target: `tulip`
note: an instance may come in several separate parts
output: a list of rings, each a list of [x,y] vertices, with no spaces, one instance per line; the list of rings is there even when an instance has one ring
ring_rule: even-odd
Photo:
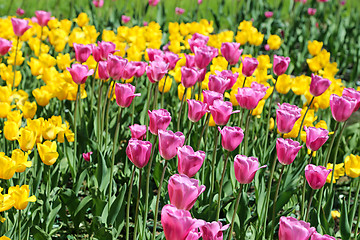
[[[273,70],[274,74],[278,76],[284,74],[286,71],[288,67],[290,62],[290,58],[288,57],[286,57],[274,55],[273,64]]]
[[[310,227],[310,223],[309,223],[295,219],[297,218],[290,217],[286,217],[282,216],[281,218],[280,216],[279,228],[278,237],[279,235],[279,240],[308,240],[310,237],[316,230],[314,227]]]
[[[32,166],[32,162],[31,161],[27,161],[28,159],[28,153],[25,153],[19,149],[16,149],[12,151],[11,159],[16,162],[16,167],[17,165],[16,172],[19,172],[17,173],[23,172],[28,168]]]
[[[73,45],[75,52],[75,57],[78,62],[82,63],[86,62],[89,57],[91,54],[93,50],[93,45],[91,44],[86,45],[74,43]]]
[[[227,88],[229,83],[230,82],[226,79],[216,75],[210,75],[208,84],[209,90],[223,94]]]
[[[138,139],[138,140],[142,140],[146,137],[147,127],[144,125],[135,124],[130,126],[129,126],[131,133],[131,138]]]
[[[57,151],[57,147],[56,142],[46,141],[43,144],[39,143],[37,145],[39,155],[43,163],[49,166],[53,165],[56,161],[59,155]]]
[[[216,70],[215,71],[215,72],[217,75],[218,76],[228,81],[227,82],[226,90],[230,90],[236,82],[239,75],[237,72],[233,74],[231,70],[224,70],[220,72]]]
[[[308,8],[307,11],[310,16],[312,16],[316,14],[317,9],[313,8]]]
[[[208,222],[204,225],[200,227],[200,232],[201,230],[203,240],[222,240],[223,238],[223,232],[228,229],[229,225],[230,224],[228,224],[224,226],[222,224],[219,220],[218,222],[215,221],[211,222]]]
[[[234,166],[235,176],[237,180],[240,184],[247,184],[252,182],[257,171],[262,168],[267,167],[266,165],[259,167],[259,162],[257,158],[255,157],[249,157],[242,155],[236,155],[234,161]]]
[[[168,63],[168,70],[173,70],[175,67],[177,62],[181,59],[178,55],[174,53],[169,51],[165,51],[163,58],[166,63]]]
[[[200,69],[206,68],[209,65],[213,58],[214,52],[208,49],[209,48],[201,47],[194,47],[195,59],[195,65]]]
[[[292,163],[293,162],[302,146],[300,146],[300,143],[296,141],[289,139],[278,138],[276,142],[276,146],[277,156],[280,163],[284,165],[288,165]]]
[[[312,234],[310,240],[336,240],[336,238],[328,235],[322,235],[316,232]]]
[[[7,180],[12,178],[15,173],[15,172],[18,167],[16,164],[16,161],[12,159],[7,156],[2,152],[0,152],[0,162],[1,166],[0,171],[0,179],[2,179]],[[0,205],[0,210],[2,207],[0,203]],[[1,200],[0,202],[1,204]]]
[[[161,1],[159,0],[150,0],[148,1],[150,6],[155,6]]]
[[[105,61],[99,61],[98,66],[98,75],[100,79],[105,80],[109,78],[109,75],[107,69],[107,62]]]
[[[265,86],[261,84],[256,82],[252,82],[251,84],[251,88],[256,91],[265,92],[270,88],[267,86]]]
[[[221,100],[215,100],[211,106],[209,108],[215,122],[218,126],[226,125],[232,113],[235,113],[239,111],[232,112],[233,108],[232,107],[232,103],[227,101],[228,102],[225,102]]]
[[[188,237],[194,234],[194,230],[195,230],[205,224],[205,221],[201,220],[193,219],[189,211],[177,209],[174,205],[165,205],[161,212],[161,223],[163,227],[165,238],[168,240],[182,240],[189,239]]]
[[[18,8],[16,11],[16,14],[19,16],[21,16],[25,14],[25,12],[22,8]]]
[[[131,17],[124,15],[121,16],[121,21],[126,24],[127,23],[131,20]]]
[[[140,77],[145,73],[145,71],[147,64],[146,62],[135,62],[137,61],[133,62],[133,66],[134,65],[138,67],[136,72],[135,75],[135,76],[139,78]]]
[[[41,11],[35,11],[35,14],[37,19],[37,23],[42,27],[47,26],[48,23],[51,18],[51,12]]]
[[[232,42],[223,42],[221,46],[221,53],[226,60],[228,61],[229,65],[236,65],[238,62],[241,55],[243,51],[241,48],[241,50],[239,49],[240,45],[240,43]]]
[[[189,68],[195,67],[195,55],[191,55],[185,54],[186,61],[185,66]]]
[[[197,81],[198,77],[198,72],[193,68],[188,68],[184,66],[182,67],[181,68],[181,82],[184,87],[187,88],[194,86]]]
[[[331,81],[318,75],[312,74],[311,77],[310,92],[314,97],[322,95],[326,90],[327,90],[331,83]]]
[[[194,122],[198,122],[204,115],[207,111],[207,104],[193,99],[187,99],[188,105],[188,117],[190,121]]]
[[[242,60],[242,73],[245,77],[249,77],[253,74],[259,63],[257,59],[256,58],[252,58],[246,57]]]
[[[182,15],[185,11],[185,9],[180,8],[176,7],[175,9],[175,13],[178,15]]]
[[[198,172],[202,165],[204,161],[205,157],[205,152],[201,151],[194,152],[193,148],[190,146],[184,145],[186,146],[180,147],[179,147],[177,151],[178,161],[178,171],[180,174],[184,174],[188,176],[188,177],[192,177]]]
[[[92,52],[94,59],[96,62],[105,61],[107,60],[109,55],[114,53],[116,48],[116,46],[113,42],[109,42],[101,41],[103,42],[98,42],[98,46],[94,47],[92,47]]]
[[[101,8],[103,6],[104,2],[104,0],[94,0],[92,1],[95,7],[97,8]]]
[[[206,68],[202,69],[199,69],[198,72],[199,76],[198,74],[198,80],[196,80],[200,83],[205,79],[206,73]],[[201,87],[201,84],[200,85]]]
[[[135,166],[139,168],[144,168],[142,167],[146,166],[149,161],[151,153],[152,144],[148,141],[144,141],[133,138],[129,140],[128,145],[126,149],[126,154],[130,160]]]
[[[312,189],[319,189],[323,187],[326,182],[327,177],[332,170],[333,169],[326,169],[326,167],[320,166],[316,166],[312,164],[308,164],[305,168],[305,176],[307,181],[309,185]]]
[[[278,102],[278,109],[276,109],[276,121],[278,129],[280,133],[289,133],[292,129],[295,123],[301,116],[301,109],[294,105],[293,105],[286,103],[281,104],[281,106]]]
[[[356,105],[353,111],[354,112],[356,112],[360,107],[360,92],[355,90],[356,89],[350,88],[344,88],[342,95],[343,96],[345,96],[356,100]]]
[[[149,66],[146,67],[146,73],[148,77],[150,82],[153,83],[160,81],[165,75],[168,71],[168,65],[166,62],[162,61],[152,61]]]
[[[205,90],[201,93],[203,93],[203,98],[204,96],[203,102],[207,104],[208,106],[208,107],[212,105],[215,100],[222,100],[223,98],[223,94],[217,92],[206,90]]]
[[[94,70],[92,69],[88,70],[88,66],[86,65],[77,64],[73,64],[71,68],[66,68],[70,73],[74,82],[79,85],[82,84],[84,84],[86,81],[88,76],[91,76],[94,72]]]
[[[8,53],[12,46],[12,42],[7,40],[3,38],[0,38],[0,55],[2,55],[2,56]]]
[[[20,129],[20,137],[17,139],[19,143],[20,148],[24,151],[26,152],[27,151],[32,150],[36,140],[36,133],[32,130],[27,127]]]
[[[32,27],[28,25],[29,22],[27,20],[15,18],[11,18],[12,26],[13,26],[13,30],[15,34],[17,37],[21,37],[27,30],[31,28]]]
[[[244,137],[244,135],[243,130],[239,127],[233,127],[225,126],[221,131],[221,128],[219,126],[218,129],[220,132],[222,136],[222,146],[225,150],[230,151],[234,151],[241,143]]]
[[[264,48],[266,51],[270,51],[270,47],[269,44],[266,44],[264,47]]]
[[[122,59],[124,58],[115,55],[109,54],[108,56],[107,65],[107,69],[109,76],[115,80],[120,80],[122,76],[124,69],[128,61],[127,59]]]
[[[352,98],[345,96],[340,97],[336,94],[332,94],[330,97],[330,106],[333,118],[337,121],[340,122],[344,122],[350,117],[354,110],[357,104],[357,101],[353,98]]]
[[[306,134],[306,147],[312,151],[316,151],[328,140],[329,136],[329,131],[325,129],[321,128],[311,127],[305,127],[307,126],[304,127]]]
[[[94,153],[90,151],[91,152],[83,153],[82,154],[82,155],[85,161],[89,162],[92,154]]]
[[[266,11],[264,14],[266,18],[270,18],[273,17],[273,12],[269,11]]]
[[[19,127],[17,123],[13,121],[6,121],[5,120],[3,129],[4,133],[4,136],[7,140],[12,141],[16,140],[18,138],[19,134]]]
[[[125,79],[129,79],[133,77],[133,75],[134,77],[137,71],[138,67],[139,66],[134,65],[133,62],[128,62],[125,66],[123,71],[122,78]]]
[[[135,86],[134,86],[129,83],[124,84],[116,83],[115,87],[115,91],[116,101],[119,106],[123,108],[129,107],[135,96],[141,96],[141,94],[140,93],[136,94],[134,94],[135,90]]]
[[[199,195],[204,192],[206,187],[203,185],[199,186],[199,181],[195,179],[192,179],[185,175],[174,174],[176,175],[171,176],[168,182],[168,192],[170,200],[170,203],[179,209],[187,210],[189,211],[193,206]]]
[[[202,47],[206,46],[207,42],[209,41],[209,37],[198,33],[194,33],[196,34],[193,34],[191,39],[188,39],[189,47],[190,45],[190,49],[194,54],[195,52],[195,47],[201,48]]]
[[[148,58],[150,62],[156,61],[155,55],[156,56],[160,57],[160,59],[163,59],[164,53],[160,49],[156,49],[148,48],[147,47],[146,52],[148,56]]]
[[[238,103],[239,103],[240,107],[245,108],[249,110],[252,110],[256,108],[259,102],[266,94],[266,92],[261,91],[257,91],[252,88],[245,87],[243,88],[238,88],[238,92],[235,96]]]
[[[165,160],[169,160],[175,157],[177,153],[177,148],[183,146],[185,140],[185,136],[180,132],[175,132],[175,133],[169,130],[164,130],[160,129],[158,130],[159,144],[159,150],[160,154]]]
[[[148,111],[149,119],[150,119],[149,124],[149,129],[152,134],[157,135],[159,130],[166,130],[166,129],[169,125],[171,121],[171,116],[169,112],[167,110],[163,109],[159,109],[159,110]]]
[[[18,210],[24,210],[27,206],[29,201],[30,202],[34,202],[36,201],[36,197],[34,196],[29,197],[30,190],[28,185],[24,185],[20,187],[19,186],[19,185],[14,186],[16,187],[10,187],[8,190],[8,194],[11,195],[12,199],[15,200],[14,207]]]

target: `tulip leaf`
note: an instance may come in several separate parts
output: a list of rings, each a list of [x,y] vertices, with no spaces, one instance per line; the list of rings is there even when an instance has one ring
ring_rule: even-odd
[[[342,201],[341,202],[341,208],[340,225],[340,229],[341,237],[344,239],[350,239],[351,233],[351,228],[349,224],[348,217],[347,205],[345,199]]]
[[[34,237],[34,239],[41,240],[50,240],[52,239],[50,235],[48,234],[42,229],[39,226],[35,225],[31,228],[31,231]]]
[[[108,215],[107,221],[109,225],[113,225],[115,220],[117,217],[122,207],[125,206],[124,201],[124,197],[126,193],[127,188],[126,183],[124,186],[120,188],[118,192],[119,194],[113,203],[111,204],[110,211],[111,214]]]

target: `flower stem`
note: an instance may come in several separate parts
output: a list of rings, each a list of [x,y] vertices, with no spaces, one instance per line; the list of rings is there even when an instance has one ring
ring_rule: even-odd
[[[284,172],[285,165],[282,165],[281,171],[279,177],[277,186],[273,202],[273,206],[272,223],[272,228],[271,233],[274,233],[275,225],[275,221],[276,207],[276,203],[278,196],[281,180],[283,175],[283,170]]]
[[[156,230],[158,214],[159,201],[160,199],[162,185],[164,178],[165,173],[167,168],[168,162],[169,161],[165,160],[164,168],[163,169],[160,182],[159,181],[159,186],[157,194],[157,198],[155,207],[154,218],[153,234],[152,239],[155,240],[156,234]]]
[[[306,222],[307,221],[310,210],[311,204],[313,199],[314,193],[314,189],[312,189],[310,194],[310,198],[309,200],[307,209],[304,221]]]
[[[202,127],[202,129],[198,144],[197,150],[201,149],[200,148],[201,141],[204,134],[205,129],[208,125],[210,118],[210,113],[207,113],[207,116]]]
[[[212,199],[215,185],[215,165],[217,149],[219,133],[219,131],[215,126],[215,139],[213,152],[212,161],[212,169],[211,180],[210,197],[210,203],[212,203]]]
[[[180,128],[181,115],[184,101],[184,100],[187,93],[188,88],[185,88],[184,94],[183,94],[180,107],[178,114],[177,129],[178,132]]]
[[[89,109],[91,114],[92,114],[92,108],[94,99],[95,91],[95,80],[96,72],[98,68],[98,64],[97,62],[94,73],[91,80],[92,80],[91,85],[91,90],[92,92],[91,96]]]
[[[134,235],[133,240],[136,240],[138,224],[138,219],[139,205],[141,190],[142,173],[142,169],[139,169],[138,192],[136,204],[135,213],[135,220]]]
[[[220,184],[219,188],[220,186],[218,197],[218,204],[217,208],[216,221],[218,221],[220,213],[220,206],[222,190],[223,186],[223,182],[227,167],[228,158],[229,158],[230,151],[227,151],[224,164],[223,170],[221,178]]]
[[[274,93],[276,90],[277,79],[276,78],[273,90],[270,96],[270,100],[269,104],[267,120],[266,125],[265,143],[264,146],[264,152],[266,152],[267,148],[268,137],[269,131],[269,125],[271,113],[272,107],[273,97]]]
[[[246,122],[245,137],[244,135],[245,140],[244,147],[244,155],[247,155],[248,145],[248,140],[249,128],[249,124],[252,112],[252,111],[251,109],[248,113]]]
[[[231,222],[228,236],[228,240],[231,240],[232,236],[232,231],[234,226],[235,216],[237,215],[237,211],[239,204],[242,192],[243,186],[243,184],[240,184],[239,192],[237,197],[235,206]]]
[[[130,212],[130,208],[131,202],[130,204],[131,198],[133,183],[133,181],[135,173],[136,168],[137,167],[133,166],[132,175],[131,175],[129,191],[127,201],[126,219],[126,240],[130,239],[129,238],[129,226]]]
[[[79,83],[78,87],[76,99],[75,104],[74,122],[73,124],[74,126],[74,160],[78,159],[77,158],[77,138],[78,140],[77,131],[77,123],[78,111],[78,107],[80,99],[81,86]]]
[[[358,212],[358,218],[357,223],[355,227],[355,231],[353,232],[355,232],[354,236],[357,236],[358,234],[360,219],[359,221],[360,211],[360,205],[359,203]]]
[[[132,108],[131,121],[131,125],[135,124],[134,123],[135,106],[135,101],[134,103],[135,98],[132,103]],[[137,88],[138,78],[134,77],[135,79],[135,89]]]
[[[158,87],[159,83],[157,82],[155,83],[154,92],[153,106],[153,110],[156,110],[158,107]]]
[[[106,136],[105,143],[107,143],[108,137],[107,139],[109,124],[109,113],[111,102],[111,100],[115,90],[115,80],[114,83],[112,87],[111,88],[110,95],[108,99],[107,100],[106,112],[105,116],[106,114],[105,127],[105,132]]]
[[[15,55],[13,65],[13,75],[14,73],[13,78],[12,90],[13,92],[15,86],[15,82],[16,70],[15,72],[16,68],[16,61],[18,48],[19,42],[19,37],[17,37],[17,42],[15,51]]]
[[[147,109],[145,115],[146,113],[146,120],[147,118],[146,123],[146,140],[148,140],[148,136],[149,136],[148,132],[149,120],[148,112],[150,107],[150,101],[152,93],[153,87],[154,89],[155,84],[153,84],[149,83],[151,84],[148,88],[147,97],[148,95],[147,99],[147,103],[146,105]]]
[[[186,146],[187,141],[189,138],[192,130],[195,123],[196,122],[191,122],[190,128],[186,136],[184,143]]]
[[[303,124],[307,114],[313,101],[315,97],[316,96],[313,96],[309,104],[308,105],[304,115],[301,122],[297,138],[297,141],[299,141],[301,137],[301,133]]]
[[[102,94],[102,90],[104,82],[102,81],[101,81],[99,89],[98,94],[97,114],[98,134],[98,139],[99,149],[100,151],[102,136],[101,138],[102,133],[101,122],[101,106]]]
[[[355,217],[355,213],[358,202],[359,204],[358,200],[360,189],[360,179],[358,179],[356,192],[355,195],[354,203],[352,213],[351,211],[349,219],[350,221],[350,227],[352,227],[353,220]],[[357,222],[359,222],[360,220],[360,215],[358,215],[358,219]]]
[[[112,84],[112,82],[115,80],[111,79],[110,78],[109,83],[104,100],[102,108],[103,108],[102,113],[101,129],[103,130],[104,128],[105,117],[107,102],[109,101],[107,101],[109,94],[110,88]]]
[[[161,92],[161,110],[163,108],[164,102],[164,91],[166,84],[168,76],[168,73],[166,73],[165,78],[164,84],[162,89]]]
[[[18,210],[18,240],[21,240],[21,210]]]
[[[301,206],[301,219],[304,215],[305,207],[305,200],[306,184],[306,179],[304,175],[304,178],[302,190]],[[310,164],[313,156],[313,151],[311,151],[309,161],[308,159],[308,164]]]

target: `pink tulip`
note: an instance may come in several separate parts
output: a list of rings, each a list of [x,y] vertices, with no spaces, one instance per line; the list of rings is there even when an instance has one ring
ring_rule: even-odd
[[[181,69],[181,81],[182,85],[186,88],[189,88],[195,85],[197,81],[198,77],[198,72],[193,68],[188,68],[184,66],[182,66]]]
[[[12,46],[12,42],[7,40],[3,38],[0,38],[0,55],[2,55],[2,56],[8,53]]]
[[[186,65],[185,66],[189,68],[195,67],[195,55],[191,55],[185,54],[186,61]]]
[[[141,169],[142,168],[147,165],[148,162],[150,158],[152,145],[149,141],[144,141],[137,139],[133,138],[129,140],[128,145],[126,149],[126,154],[132,163],[137,167]]]
[[[94,72],[94,70],[92,69],[88,70],[88,66],[86,65],[77,64],[73,64],[70,69],[69,67],[66,68],[70,73],[74,82],[77,84],[84,84],[86,81],[87,77],[92,75]]]
[[[312,127],[308,127],[304,126],[304,127],[306,134],[306,147],[312,151],[316,151],[328,140],[329,136],[329,131],[325,129],[321,128]]]
[[[120,80],[122,77],[123,72],[125,67],[128,62],[128,60],[127,59],[123,59],[122,57],[110,54],[108,56],[107,65],[107,69],[109,76],[115,80]]]
[[[149,0],[149,5],[151,6],[155,6],[161,1],[159,0]]]
[[[194,152],[193,148],[190,146],[184,145],[186,146],[180,147],[179,147],[177,151],[178,161],[178,171],[180,174],[184,174],[188,176],[188,177],[192,177],[198,172],[202,165],[204,161],[205,157],[205,152],[201,151]]]
[[[104,0],[94,0],[92,1],[95,7],[97,8],[101,8],[103,6],[104,2]]]
[[[196,201],[199,195],[204,192],[206,187],[203,185],[199,186],[199,181],[195,179],[192,179],[185,175],[175,174],[169,178],[168,185],[168,191],[170,203],[179,209],[188,210],[192,208]]]
[[[286,217],[282,216],[280,219],[278,237],[279,235],[279,240],[308,240],[312,234],[316,231],[314,227],[310,227],[310,223],[309,223],[295,219],[297,218],[290,217]]]
[[[150,120],[149,125],[149,129],[152,134],[157,135],[158,135],[158,130],[166,130],[166,129],[169,125],[171,121],[171,116],[169,112],[167,110],[163,109],[159,109],[159,110],[148,111],[149,118]]]
[[[277,127],[280,133],[289,133],[292,129],[295,123],[301,116],[301,109],[294,105],[293,105],[286,103],[281,104],[281,106],[278,102],[278,109],[276,109],[276,119]]]
[[[81,44],[74,43],[73,45],[75,52],[75,57],[78,62],[82,63],[86,62],[90,55],[92,54],[93,46],[92,44],[85,45]]]
[[[194,122],[198,122],[204,115],[207,111],[208,106],[207,105],[206,103],[192,99],[187,99],[188,105],[188,117],[190,121]]]
[[[273,17],[273,12],[269,11],[266,11],[264,14],[266,18],[270,18]]]
[[[256,58],[252,58],[246,57],[242,60],[242,74],[247,77],[253,76],[252,75],[257,67],[259,63],[257,59]]]
[[[126,24],[127,23],[131,20],[131,17],[124,15],[121,16],[121,21]]]
[[[168,63],[168,70],[173,70],[175,67],[177,62],[181,59],[178,55],[174,53],[169,51],[165,51],[164,54],[163,58],[166,63]]]
[[[200,47],[202,48],[196,47],[194,47],[195,59],[195,65],[200,69],[206,68],[209,65],[213,58],[214,52],[205,47]]]
[[[36,11],[35,14],[37,19],[37,23],[42,27],[47,26],[48,23],[51,18],[51,12],[41,11]]]
[[[280,163],[284,165],[288,165],[292,163],[293,162],[302,146],[300,146],[300,143],[296,141],[289,139],[278,138],[276,142],[276,148],[278,160]]]
[[[322,235],[316,232],[312,234],[310,240],[336,240],[336,238],[328,235]]]
[[[234,126],[236,127],[225,126],[221,131],[221,128],[219,126],[218,129],[220,131],[221,135],[222,146],[225,150],[230,151],[234,151],[241,143],[244,137],[244,135],[243,130],[239,127]]]
[[[328,2],[330,0],[317,0],[317,2]]]
[[[236,65],[238,62],[241,55],[243,51],[242,49],[239,49],[240,45],[240,43],[232,42],[223,42],[221,46],[221,53],[226,60],[227,60],[230,65]]]
[[[318,75],[312,74],[311,77],[310,92],[314,97],[322,95],[326,90],[327,90],[331,83],[331,81]]]
[[[356,112],[360,107],[360,92],[355,90],[356,89],[350,88],[344,88],[343,91],[342,96],[344,96],[354,99],[356,102],[355,108],[354,108],[353,112]]]
[[[227,80],[227,83],[226,90],[230,90],[236,82],[239,75],[239,73],[232,73],[232,71],[230,70],[224,70],[220,72],[220,71],[215,70],[216,75]]]
[[[251,88],[245,87],[243,88],[238,88],[238,92],[235,96],[238,103],[239,103],[240,107],[245,108],[249,110],[251,110],[255,109],[261,99],[265,96],[266,92],[261,91],[257,91]]]
[[[207,104],[208,106],[208,107],[212,105],[215,100],[222,100],[223,98],[223,94],[217,92],[206,90],[205,90],[201,93],[203,93],[203,98],[204,96],[203,102]]]
[[[206,70],[208,69],[205,68],[203,69],[199,69],[198,72],[198,80],[197,81],[201,83],[205,78],[206,74]]]
[[[139,78],[140,77],[145,73],[146,66],[149,65],[145,62],[139,61],[141,62],[133,62],[133,66],[134,65],[138,67],[136,72],[135,75],[135,76]]]
[[[327,177],[332,170],[333,169],[326,169],[326,167],[322,166],[316,166],[312,164],[308,164],[305,168],[305,176],[307,181],[309,185],[312,189],[319,189],[323,187],[326,182]]]
[[[182,15],[185,11],[185,9],[176,7],[175,9],[175,13],[178,15]]]
[[[16,14],[19,16],[21,16],[25,14],[25,12],[22,8],[18,8],[16,11]]]
[[[234,164],[235,176],[237,180],[240,184],[247,184],[252,182],[257,171],[262,168],[267,167],[266,165],[259,167],[259,162],[257,158],[255,157],[249,157],[242,155],[236,155],[234,159]]]
[[[347,3],[345,2],[347,1],[343,0],[339,3],[343,6]]]
[[[109,78],[109,75],[107,69],[107,62],[105,61],[99,61],[98,67],[97,72],[98,70],[98,75],[100,79],[105,80]]]
[[[274,74],[278,76],[284,74],[288,68],[290,62],[290,58],[288,57],[286,57],[274,55],[273,64],[273,70]]]
[[[168,69],[168,64],[163,61],[152,61],[149,66],[146,67],[146,73],[150,82],[153,83],[160,81],[165,75],[167,73]]]
[[[197,235],[195,230],[200,227],[206,223],[202,220],[193,219],[189,211],[185,210],[178,209],[172,205],[166,205],[162,208],[161,217],[161,224],[162,224],[165,237],[168,240],[188,240],[190,236]]]
[[[251,88],[256,91],[265,92],[266,94],[266,91],[270,88],[267,86],[265,86],[261,84],[256,82],[252,82],[251,84]]]
[[[330,97],[330,106],[333,118],[337,121],[340,122],[344,122],[350,117],[354,110],[357,105],[357,100],[354,100],[356,99],[345,96],[339,97],[338,95],[334,94],[333,93]]]
[[[175,132],[175,133],[170,130],[164,130],[160,129],[158,130],[159,144],[159,150],[160,154],[165,160],[169,160],[175,157],[177,153],[177,148],[183,146],[185,140],[185,136],[180,132]]]
[[[232,113],[235,113],[239,111],[231,111],[233,110],[232,103],[227,101],[225,102],[221,100],[215,100],[212,105],[209,106],[210,111],[216,125],[221,126],[226,125]]]
[[[210,223],[208,222],[203,226],[200,227],[200,232],[201,230],[203,240],[222,240],[223,238],[223,232],[228,229],[229,225],[230,224],[228,224],[224,226],[222,224],[220,221],[216,222],[217,221],[214,221]]]
[[[97,62],[102,61],[106,61],[108,58],[109,54],[113,54],[116,50],[116,46],[113,42],[109,42],[101,41],[103,42],[98,42],[98,46],[92,48],[92,53],[95,61]]]
[[[91,154],[92,156],[93,152],[88,152],[86,153],[82,153],[82,155],[85,161],[89,162],[91,158]]]
[[[134,94],[135,90],[135,86],[134,86],[129,83],[124,84],[116,83],[115,86],[115,91],[116,101],[119,106],[123,108],[129,107],[133,100],[135,96],[139,96],[141,95],[140,93]]]
[[[143,26],[148,26],[148,22],[147,21],[143,21]]]
[[[310,16],[312,16],[316,14],[317,9],[313,8],[308,8],[307,11]]]
[[[227,88],[229,81],[226,79],[216,75],[210,75],[208,84],[209,90],[223,94]]]
[[[201,4],[203,0],[198,0],[198,5],[200,5]]]
[[[13,26],[13,30],[15,34],[17,37],[21,37],[27,30],[31,28],[32,27],[28,25],[29,22],[27,20],[15,18],[11,18],[12,26]]]
[[[161,57],[162,60],[164,55],[163,51],[159,50],[161,49],[156,49],[148,48],[146,50],[150,63],[151,62],[156,60],[155,56],[157,56]]]
[[[123,71],[122,78],[125,79],[129,79],[133,77],[136,73],[138,69],[138,68],[139,67],[132,63],[134,62],[128,62],[125,66]]]
[[[131,138],[137,139],[139,140],[143,140],[146,136],[147,131],[147,127],[144,125],[135,124],[130,126],[129,126],[131,133]]]
[[[209,41],[209,37],[198,33],[194,33],[191,39],[188,39],[188,41],[190,48],[193,53],[195,53],[195,47],[201,48],[205,46],[206,46],[207,42]]]

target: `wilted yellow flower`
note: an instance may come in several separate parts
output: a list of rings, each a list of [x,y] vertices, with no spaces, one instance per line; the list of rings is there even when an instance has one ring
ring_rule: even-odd
[[[29,118],[32,119],[36,113],[37,109],[37,105],[36,102],[30,102],[26,101],[24,105],[21,108],[22,111],[25,119]]]
[[[57,151],[57,147],[56,142],[46,141],[42,144],[38,143],[37,146],[39,154],[40,157],[44,164],[49,165],[49,166],[54,164],[56,161],[59,155]]]
[[[16,162],[7,156],[6,156],[4,152],[0,152],[0,167],[1,165],[0,172],[0,179],[4,179],[7,180],[11,178],[12,178],[15,173],[17,166],[16,167]]]
[[[5,122],[4,123],[4,135],[7,140],[12,141],[16,140],[18,138],[19,134],[19,127],[17,123],[12,121],[7,121]]]
[[[11,197],[11,195],[7,194],[2,194],[3,188],[0,187],[0,212],[3,212],[12,208],[15,202]],[[1,240],[1,237],[0,239]]]
[[[14,201],[15,201],[14,206],[17,210],[22,210],[26,208],[28,204],[28,202],[34,202],[36,201],[36,197],[34,196],[29,197],[30,190],[28,185],[22,185],[20,188],[18,184],[17,186],[9,188],[8,192],[11,196]]]
[[[25,153],[19,149],[16,149],[12,151],[11,159],[16,162],[16,167],[17,165],[16,172],[24,172],[26,168],[28,168],[32,166],[32,162],[31,161],[27,161],[28,159],[28,153]]]
[[[345,163],[345,167],[346,175],[352,178],[356,178],[360,176],[360,156],[351,154],[351,155],[346,157],[344,163]]]
[[[34,131],[27,127],[20,129],[20,137],[17,139],[19,143],[21,149],[26,152],[27,151],[32,150],[36,140],[36,134]]]
[[[0,102],[0,118],[6,118],[11,109],[11,107],[10,103],[6,102]]]
[[[289,91],[291,87],[292,79],[291,80],[290,75],[284,74],[279,76],[278,77],[276,86],[276,90],[280,93],[283,94],[287,94]]]
[[[82,13],[81,12],[75,20],[74,20],[80,28],[81,27],[82,27],[88,24],[89,20],[89,18],[87,14],[83,12]]]
[[[179,84],[178,87],[178,96],[180,100],[181,101],[183,97],[185,91],[185,87],[181,84]],[[188,88],[187,91],[187,93],[185,97],[184,101],[187,99],[191,99],[191,88]]]
[[[331,215],[334,220],[340,218],[340,216],[341,216],[339,211],[335,210],[333,210],[332,212],[331,210]]]
[[[323,42],[319,42],[315,40],[313,41],[308,41],[308,48],[307,46],[309,53],[313,56],[315,56],[319,54],[322,48],[323,44]]]
[[[344,163],[339,163],[341,164],[336,164],[335,167],[334,174],[333,183],[336,183],[336,180],[339,179],[340,176],[344,176],[345,174]],[[326,182],[329,183],[331,182],[331,178],[333,173],[331,172],[327,177]],[[328,163],[326,168],[329,169],[333,169],[333,164],[329,163]]]
[[[267,41],[267,43],[269,46],[271,50],[278,50],[280,47],[282,42],[281,38],[277,35],[270,35]]]

